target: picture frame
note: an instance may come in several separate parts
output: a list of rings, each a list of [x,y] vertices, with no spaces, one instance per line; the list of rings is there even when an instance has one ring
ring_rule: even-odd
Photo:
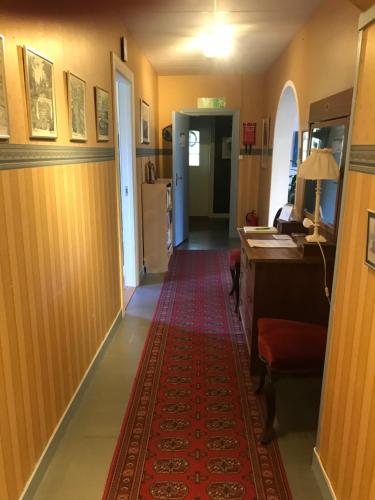
[[[97,86],[95,88],[95,103],[96,119],[97,141],[100,142],[109,141],[109,93],[105,90]]]
[[[263,168],[267,168],[267,162],[269,146],[270,126],[270,117],[269,117],[262,119],[262,123],[261,152],[261,167]]]
[[[127,62],[128,60],[128,51],[127,40],[125,36],[122,36],[120,40],[120,53],[121,59],[123,62]]]
[[[232,137],[223,137],[222,140],[222,159],[231,159],[232,145]]]
[[[4,50],[5,45],[4,40],[4,36],[0,34],[0,139],[10,139],[9,120],[9,114],[7,92],[5,71]]]
[[[87,141],[86,105],[86,83],[85,81],[69,71],[65,72],[67,77],[68,101],[68,112],[69,118],[70,140],[72,141],[83,142]]]
[[[47,139],[57,139],[57,128],[56,105],[54,81],[54,65],[52,61],[28,46],[23,46],[25,76],[26,98],[27,103],[30,138]]]
[[[366,256],[365,260],[367,265],[372,269],[375,270],[375,211],[368,210],[368,222],[367,229],[366,252]]]
[[[150,107],[148,103],[142,99],[140,99],[140,142],[143,144],[150,144]]]

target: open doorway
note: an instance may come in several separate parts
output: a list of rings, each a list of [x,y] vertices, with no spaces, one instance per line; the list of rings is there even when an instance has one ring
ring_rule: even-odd
[[[113,54],[115,124],[115,138],[116,136],[115,145],[116,157],[118,161],[119,173],[121,236],[121,244],[122,294],[122,304],[123,312],[135,288],[139,283],[138,225],[137,202],[136,169],[135,139],[134,134],[134,78],[132,72]]]
[[[202,248],[209,248],[210,233],[218,246],[227,246],[229,239],[237,237],[236,226],[237,220],[237,176],[239,145],[239,112],[235,110],[187,110],[180,113],[189,117],[187,128],[186,155],[185,159],[187,171],[186,175],[187,191],[186,210],[189,216],[190,228],[185,237],[189,241],[182,243],[182,248]],[[173,130],[176,145],[181,132],[178,130]],[[174,152],[174,166],[173,177],[177,179],[175,168],[175,160],[178,156]]]
[[[293,83],[288,81],[285,85],[280,98],[277,110],[275,125],[273,148],[271,182],[269,210],[269,225],[272,225],[275,215],[280,207],[289,202],[294,203],[294,194],[297,166],[298,144],[299,118],[297,94]]]
[[[232,116],[191,116],[189,126],[188,171],[189,181],[189,248],[208,248],[213,246],[224,246],[228,240],[229,228],[230,200],[231,166]]]

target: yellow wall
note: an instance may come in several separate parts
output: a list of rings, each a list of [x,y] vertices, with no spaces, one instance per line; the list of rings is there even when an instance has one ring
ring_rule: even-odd
[[[197,97],[226,97],[226,108],[240,109],[240,137],[242,137],[242,122],[257,122],[257,143],[253,148],[260,147],[261,135],[261,121],[263,114],[264,80],[262,75],[186,75],[182,76],[159,76],[159,120],[160,134],[163,127],[172,123],[172,112],[184,109],[197,109]],[[244,224],[245,213],[253,209],[257,209],[258,200],[257,191],[259,172],[259,156],[244,157],[239,163],[237,219],[238,224]],[[171,171],[171,157],[165,157],[162,168],[169,176]],[[160,135],[160,145],[162,140]]]
[[[375,498],[375,428],[375,271],[370,269],[364,262],[367,239],[367,209],[375,211],[375,175],[350,171],[343,210],[342,233],[338,258],[337,285],[334,299],[329,352],[325,377],[325,386],[322,398],[322,411],[318,452],[324,468],[339,500],[370,500]],[[362,51],[352,141],[353,145],[375,145],[375,126],[374,115],[375,101],[373,89],[375,78],[375,23],[365,33]]]
[[[117,200],[117,169],[114,161],[77,164],[0,171],[0,366],[0,498],[12,500],[18,498],[82,378],[120,309],[120,281]],[[0,13],[0,29],[5,38],[5,63],[9,105],[11,144],[34,144],[103,147],[113,147],[113,128],[111,115],[110,142],[96,142],[94,95],[93,88],[96,84],[112,93],[110,51],[119,54],[120,36],[124,34],[123,24],[116,18],[106,20],[104,12],[99,19],[86,20],[86,16],[74,19],[35,17]],[[57,114],[58,137],[56,141],[29,140],[21,47],[25,44],[42,53],[54,62]],[[154,70],[133,41],[128,37],[129,67],[134,72],[136,107],[136,141],[139,149],[139,97],[143,97],[151,106],[151,143],[146,148],[155,148],[158,117],[157,79]],[[84,143],[72,143],[69,139],[65,70],[69,70],[86,80],[88,141]],[[144,158],[137,158],[138,184],[142,179]]]
[[[292,81],[295,86],[298,99],[300,126],[300,130],[308,128],[309,107],[311,103],[354,86],[355,67],[357,48],[357,27],[360,10],[348,1],[344,0],[324,0],[307,23],[273,65],[266,75],[266,115],[271,116],[271,147],[273,143],[273,135],[278,104],[283,88],[287,81]],[[271,160],[268,168],[261,170],[259,195],[260,201],[259,209],[262,223],[266,223],[268,216],[269,195],[271,174]]]
[[[5,59],[11,134],[10,142],[15,144],[32,142],[37,143],[42,141],[29,140],[22,55],[22,46],[27,45],[40,52],[54,62],[55,84],[57,107],[57,119],[58,139],[47,144],[86,146],[113,146],[112,127],[110,141],[105,143],[97,143],[96,138],[94,96],[93,86],[99,86],[112,93],[110,52],[120,53],[120,38],[124,33],[123,23],[116,18],[105,18],[104,14],[96,23],[94,18],[86,21],[84,16],[76,20],[69,18],[44,18],[40,15],[34,18],[0,13],[0,29],[5,38]],[[139,119],[139,101],[140,97],[150,104],[151,116],[151,125],[150,144],[144,147],[156,147],[156,131],[158,124],[158,107],[157,80],[155,72],[151,65],[128,34],[129,69],[135,73],[136,143],[140,148]],[[86,81],[88,141],[84,143],[71,143],[69,138],[66,84],[64,72],[68,70]]]

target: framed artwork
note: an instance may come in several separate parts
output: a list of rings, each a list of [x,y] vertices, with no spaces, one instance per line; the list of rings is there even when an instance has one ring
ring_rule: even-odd
[[[109,93],[99,87],[95,87],[95,97],[96,121],[97,137],[97,141],[109,141]]]
[[[370,268],[375,270],[375,212],[370,210],[368,212],[367,242],[366,251],[366,263]]]
[[[150,107],[148,103],[141,99],[140,102],[140,131],[141,143],[148,144],[150,143]]]
[[[262,119],[262,141],[261,146],[262,144],[261,151],[261,165],[262,169],[267,167],[267,162],[269,145],[270,125],[270,118],[268,117],[269,118]]]
[[[123,62],[127,62],[128,60],[128,55],[127,40],[125,36],[122,36],[120,40],[120,45],[121,59]]]
[[[56,106],[55,101],[54,78],[54,71],[53,64],[50,60],[28,47],[24,46],[24,55],[25,77],[26,93],[30,134],[30,138],[57,139]]]
[[[5,73],[4,50],[4,37],[0,34],[0,139],[6,139],[10,137],[9,128],[9,116],[8,105],[6,84]]]
[[[86,82],[72,73],[67,71],[68,104],[70,135],[72,141],[87,141],[86,111]]]
[[[222,159],[231,159],[232,141],[232,137],[223,137],[222,140]]]

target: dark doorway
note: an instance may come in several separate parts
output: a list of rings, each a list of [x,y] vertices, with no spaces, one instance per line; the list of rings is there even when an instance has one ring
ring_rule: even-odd
[[[230,191],[231,169],[231,151],[232,129],[232,117],[228,116],[217,116],[215,120],[214,176],[213,189],[213,214],[228,214],[230,210]]]

